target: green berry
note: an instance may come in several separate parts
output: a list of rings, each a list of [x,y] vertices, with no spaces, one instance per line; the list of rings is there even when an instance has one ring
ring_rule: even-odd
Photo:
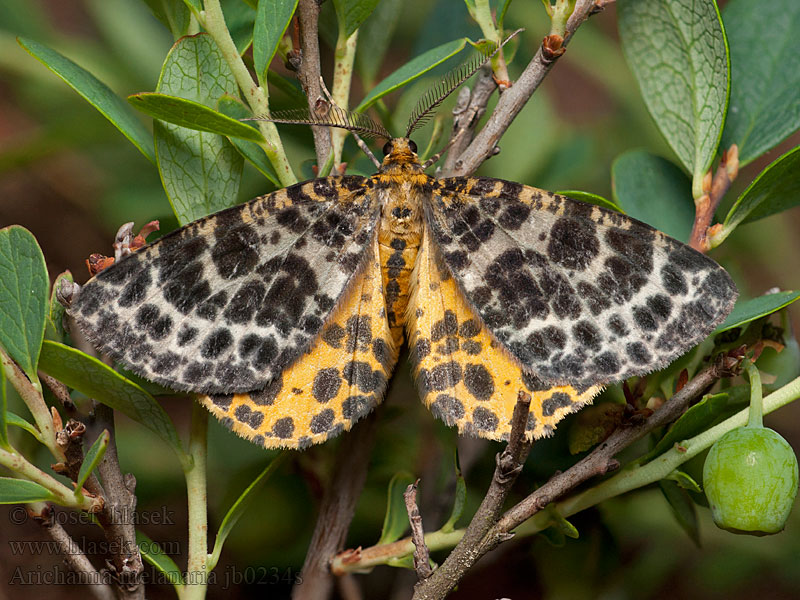
[[[771,429],[747,426],[735,429],[722,436],[712,447],[706,459],[703,474],[703,483],[714,521],[718,527],[734,532],[755,535],[775,534],[783,529],[792,507],[798,488],[798,462],[793,450],[786,440]]]

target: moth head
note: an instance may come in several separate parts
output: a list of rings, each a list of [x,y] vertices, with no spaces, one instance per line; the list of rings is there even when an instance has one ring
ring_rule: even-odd
[[[388,141],[387,141],[383,148],[383,153],[386,158],[393,154],[398,155],[416,155],[418,150],[416,143],[412,140],[408,138],[394,138]]]
[[[406,137],[390,139],[383,147],[384,158],[380,167],[380,172],[387,174],[397,174],[417,172],[422,170],[417,154],[417,146],[415,142]]]

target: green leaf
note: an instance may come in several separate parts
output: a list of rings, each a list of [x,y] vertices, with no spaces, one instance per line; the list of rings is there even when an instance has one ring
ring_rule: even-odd
[[[143,558],[156,569],[163,574],[164,574],[168,582],[177,588],[183,586],[183,579],[181,571],[176,564],[161,548],[158,543],[154,541],[138,529],[136,529],[136,543]]]
[[[690,238],[695,211],[690,182],[682,171],[670,161],[641,150],[633,150],[620,155],[612,164],[612,181],[615,202],[627,215],[642,221],[685,243]]]
[[[771,0],[767,2],[754,2],[750,0],[729,0],[723,11],[723,19],[730,46],[731,84],[729,109],[722,137],[722,147],[727,149],[733,143],[738,144],[740,166],[745,165],[771,148],[800,128],[800,4],[795,0]]]
[[[667,480],[674,481],[682,489],[688,490],[697,493],[702,493],[702,488],[690,475],[683,471],[676,469],[665,478]]]
[[[153,15],[170,30],[175,40],[187,33],[191,15],[188,7],[183,2],[176,0],[143,0],[145,4],[149,7]]]
[[[26,228],[15,225],[0,229],[0,344],[32,381],[37,381],[36,370],[48,312],[48,276],[44,258],[35,238]]]
[[[355,62],[366,88],[372,88],[384,59],[403,8],[403,2],[380,2],[371,16],[359,30],[358,44]]]
[[[54,50],[27,38],[17,38],[20,45],[33,56],[64,81],[93,106],[105,117],[151,161],[155,163],[152,136],[127,104],[106,85],[89,72]]]
[[[701,401],[688,409],[670,428],[650,452],[640,459],[642,465],[674,447],[674,445],[692,437],[708,427],[726,408],[728,401],[728,394],[721,393],[704,397]]]
[[[241,138],[258,142],[263,142],[264,138],[258,130],[202,104],[178,97],[155,93],[139,93],[128,97],[129,102],[139,110],[160,120],[194,130],[215,133],[221,135]]]
[[[725,320],[713,333],[713,335],[738,327],[755,320],[773,313],[783,308],[796,301],[800,296],[800,292],[790,291],[783,291],[772,294],[768,294],[747,300],[741,300],[737,302],[732,311]]]
[[[267,78],[267,72],[280,42],[286,31],[298,4],[298,0],[259,0],[256,15],[254,30],[253,59],[255,70],[259,80],[263,84]]]
[[[245,53],[253,41],[254,37],[254,25],[256,18],[256,12],[252,6],[242,0],[221,0],[220,4],[224,15],[225,22],[239,54],[241,55]]]
[[[157,162],[166,193],[180,224],[185,224],[236,204],[243,163],[242,157],[225,138],[215,134],[188,129],[173,124],[156,121],[154,126]],[[164,63],[157,89],[158,93],[177,96],[214,108],[222,94],[237,95],[237,85],[225,61],[209,35],[200,34],[182,38],[173,46]]]
[[[245,158],[270,181],[276,186],[280,186],[278,177],[262,147],[255,143],[241,138],[228,138],[240,154]],[[252,112],[240,101],[232,96],[224,95],[219,100],[218,109],[221,113],[235,119],[243,119],[253,117]],[[248,126],[257,129],[257,125],[251,121],[242,121]]]
[[[109,431],[104,429],[86,453],[83,461],[81,465],[76,483],[75,494],[78,497],[82,495],[81,490],[87,479],[105,455],[110,439]]]
[[[5,369],[0,366],[0,446],[6,449],[10,449],[8,438],[7,426],[12,418],[12,413],[7,412],[6,378]]]
[[[700,545],[699,528],[697,518],[695,505],[686,490],[681,488],[675,481],[661,480],[659,486],[681,528],[685,531],[696,545]]]
[[[67,309],[57,300],[57,292],[63,280],[64,281],[72,282],[73,278],[71,272],[67,270],[57,276],[52,286],[49,307],[49,314],[46,322],[45,337],[54,341],[63,342],[66,335],[63,320]]]
[[[601,402],[587,407],[580,411],[569,427],[567,439],[570,454],[574,455],[588,450],[604,440],[622,423],[625,405],[614,402]]]
[[[53,501],[54,497],[49,490],[37,483],[31,481],[6,477],[0,477],[0,504],[12,504],[33,502],[40,501]]]
[[[646,104],[663,135],[682,163],[692,175],[694,197],[700,197],[702,180],[716,154],[726,112],[729,89],[729,72],[727,44],[716,4],[709,0],[698,2],[694,0],[620,0],[618,4],[619,31],[625,56],[637,79]]]
[[[565,518],[552,506],[548,510],[549,516],[550,514],[551,525],[566,536],[572,539],[579,539],[579,530]]]
[[[724,241],[737,226],[758,220],[786,210],[800,204],[800,145],[783,155],[767,166],[742,194],[729,211],[721,228],[711,236],[711,246],[715,247]]]
[[[373,11],[381,0],[333,0],[338,19],[340,23],[344,28],[346,37],[350,37],[361,25]]]
[[[395,474],[392,478],[389,484],[387,494],[387,505],[381,535],[376,545],[391,543],[398,540],[405,532],[409,528],[408,515],[403,495],[409,485],[413,484],[415,479],[410,473],[402,471]]]
[[[38,440],[41,440],[40,432],[38,430],[35,426],[24,419],[13,413],[5,411],[6,425],[21,428],[29,433]],[[4,376],[2,369],[0,369],[0,377]]]
[[[612,201],[593,193],[575,190],[563,190],[556,193],[567,196],[573,199],[619,212],[625,212]]]
[[[224,517],[216,536],[208,567],[210,571],[216,566],[225,541],[233,528],[249,506],[255,494],[287,457],[289,452],[283,451],[270,461],[264,470],[250,484],[233,504]]]
[[[285,103],[291,106],[303,106],[307,103],[307,99],[302,90],[301,86],[294,80],[289,79],[276,72],[271,72],[269,76],[269,87],[279,91],[287,96]]]
[[[548,527],[539,532],[539,533],[549,544],[555,548],[561,548],[565,546],[566,542],[566,537],[562,531],[555,527]]]
[[[461,38],[438,46],[418,56],[405,64],[384,79],[373,88],[355,109],[356,112],[363,112],[382,97],[424,74],[443,62],[459,53],[467,44],[467,38]]]
[[[182,454],[183,450],[173,424],[163,409],[150,394],[100,361],[76,349],[55,342],[45,341],[42,348],[40,368],[66,385],[117,410],[150,429],[171,446],[177,453]]]
[[[386,565],[397,568],[403,568],[411,570],[415,569],[413,558],[413,554],[408,554],[401,557],[395,558],[391,558],[386,561]]]
[[[183,0],[184,4],[188,7],[194,11],[200,13],[203,9],[203,4],[202,0]]]
[[[563,547],[566,542],[566,538],[579,539],[579,531],[568,521],[550,504],[545,510],[549,518],[549,526],[540,532],[547,541],[555,547]]]

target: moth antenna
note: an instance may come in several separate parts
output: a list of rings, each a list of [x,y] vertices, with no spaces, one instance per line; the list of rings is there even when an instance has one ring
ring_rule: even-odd
[[[381,163],[374,155],[366,144],[357,133],[353,131],[352,134],[357,144],[364,154],[370,159],[376,168],[380,168]]]
[[[448,151],[455,141],[456,141],[454,137],[447,143],[445,147],[427,159],[422,165],[422,170],[424,171],[429,167],[437,162],[446,151]]]
[[[316,126],[325,126],[341,128],[360,134],[366,137],[380,137],[388,140],[392,138],[384,126],[364,114],[345,110],[337,106],[325,103],[327,108],[322,116],[312,115],[308,108],[300,108],[273,112],[269,115],[250,118],[245,120],[262,120],[276,123],[301,124]]]
[[[417,103],[410,117],[405,137],[410,137],[411,133],[430,119],[432,111],[437,107],[454,91],[459,87],[484,65],[487,61],[494,57],[499,50],[513,37],[522,30],[520,29],[510,35],[499,45],[493,44],[466,63],[446,75],[444,79],[437,83],[422,96]]]

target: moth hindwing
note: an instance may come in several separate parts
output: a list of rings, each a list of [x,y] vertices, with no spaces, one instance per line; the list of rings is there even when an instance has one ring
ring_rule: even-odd
[[[642,223],[618,213],[516,183],[487,178],[436,179],[424,174],[410,139],[392,139],[377,175],[330,177],[295,185],[192,223],[119,261],[85,284],[69,310],[97,346],[136,373],[173,388],[193,392],[225,425],[259,445],[302,448],[345,431],[380,402],[404,339],[408,339],[420,396],[436,416],[463,432],[498,440],[508,437],[512,410],[521,390],[533,396],[527,434],[536,438],[551,434],[559,419],[589,402],[604,385],[661,368],[708,335],[731,311],[737,292],[729,276],[714,261]]]

